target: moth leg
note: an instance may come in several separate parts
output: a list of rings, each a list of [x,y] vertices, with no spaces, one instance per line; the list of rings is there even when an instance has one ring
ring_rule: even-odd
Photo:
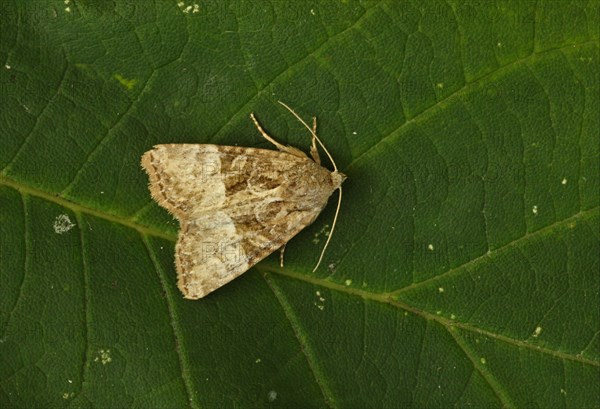
[[[266,133],[260,125],[256,119],[253,113],[251,112],[250,117],[254,123],[260,134],[267,140],[273,144],[281,151],[302,158],[306,158],[306,154],[298,149],[289,146],[285,146],[279,143]]]
[[[280,249],[280,267],[283,268],[284,266],[284,253],[286,245],[285,243]]]
[[[316,143],[316,132],[317,124],[316,117],[313,117],[312,138],[312,142],[310,150],[311,155],[314,161],[315,162],[320,165],[321,163]]]

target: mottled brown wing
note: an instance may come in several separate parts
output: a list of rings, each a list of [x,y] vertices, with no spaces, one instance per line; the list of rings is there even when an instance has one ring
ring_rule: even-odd
[[[244,180],[249,170],[254,169],[272,181],[292,172],[299,164],[308,160],[277,151],[261,149],[213,145],[187,144],[165,144],[154,146],[154,149],[145,152],[141,161],[142,166],[149,175],[150,182],[149,186],[152,197],[159,204],[179,219],[192,217],[201,213],[209,213],[226,205],[226,197],[232,194],[226,190],[244,187],[240,182]]]
[[[187,299],[201,298],[230,281],[282,246],[301,230],[315,220],[333,190],[326,192],[327,186],[322,187],[325,202],[308,204],[299,197],[294,197],[294,190],[289,188],[289,182],[307,176],[297,170],[304,169],[310,160],[278,151],[211,145],[159,145],[142,156],[142,165],[150,176],[150,190],[153,198],[180,220],[180,231],[175,254],[179,288]]]

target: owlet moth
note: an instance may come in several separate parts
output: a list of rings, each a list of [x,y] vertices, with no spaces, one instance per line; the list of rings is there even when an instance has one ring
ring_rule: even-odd
[[[266,133],[252,114],[250,116],[261,135],[279,150],[274,150],[206,144],[158,144],[142,155],[141,164],[149,177],[149,189],[153,199],[179,220],[180,228],[175,249],[175,261],[178,278],[178,286],[186,299],[199,299],[226,284],[278,249],[281,249],[281,262],[283,267],[283,251],[287,242],[304,228],[314,222],[335,190],[339,190],[338,206],[329,236],[315,270],[321,261],[334,228],[341,201],[341,185],[347,176],[339,172],[331,156],[316,134],[316,117],[312,129],[290,108],[281,102],[312,134],[311,158],[297,148],[282,145]],[[323,148],[333,165],[333,172],[321,166],[316,141]]]

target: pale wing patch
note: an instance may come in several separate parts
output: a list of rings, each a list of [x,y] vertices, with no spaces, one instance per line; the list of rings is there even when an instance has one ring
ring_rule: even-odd
[[[181,228],[178,241],[176,245],[176,266],[179,278],[178,285],[186,298],[199,298],[228,282],[249,268],[247,255],[240,244],[240,237],[233,221],[224,211],[218,211],[206,217],[197,220],[181,222]]]
[[[193,299],[201,298],[232,280],[281,247],[317,217],[321,209],[303,210],[294,210],[292,206],[288,207],[290,212],[283,210],[272,220],[265,220],[254,205],[239,206],[231,212],[218,211],[200,219],[182,224],[176,248],[176,265],[179,279],[178,286],[186,298]]]
[[[150,177],[150,190],[153,198],[160,204],[181,220],[185,213],[198,208],[206,209],[222,207],[225,199],[225,188],[219,177],[221,166],[219,147],[214,145],[160,145],[144,154],[142,158],[142,165]]]

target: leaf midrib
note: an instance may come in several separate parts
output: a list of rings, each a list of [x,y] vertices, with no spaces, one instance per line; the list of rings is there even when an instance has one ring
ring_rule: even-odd
[[[430,279],[390,292],[378,293],[357,289],[330,281],[287,270],[277,270],[257,265],[256,269],[265,273],[276,274],[351,295],[372,301],[391,305],[419,316],[428,320],[434,320],[448,329],[455,327],[468,331],[484,335],[516,346],[530,349],[563,359],[599,367],[600,362],[579,356],[553,350],[493,333],[471,325],[465,324],[412,307],[393,298],[397,294],[418,288],[449,276],[457,274],[465,268],[483,261],[492,255],[503,251],[523,241],[539,235],[546,234],[553,229],[563,227],[577,220],[594,216],[598,214],[600,206],[596,206],[579,212],[565,219],[559,220],[534,232],[526,234],[504,245]],[[163,232],[157,229],[140,225],[130,220],[96,210],[53,195],[46,192],[20,183],[4,176],[0,176],[0,186],[5,186],[16,190],[20,193],[38,197],[66,208],[76,213],[88,214],[111,222],[120,224],[137,231],[141,237],[150,236],[158,237],[172,242],[176,241],[176,235]],[[169,299],[169,303],[173,303],[173,300]]]

